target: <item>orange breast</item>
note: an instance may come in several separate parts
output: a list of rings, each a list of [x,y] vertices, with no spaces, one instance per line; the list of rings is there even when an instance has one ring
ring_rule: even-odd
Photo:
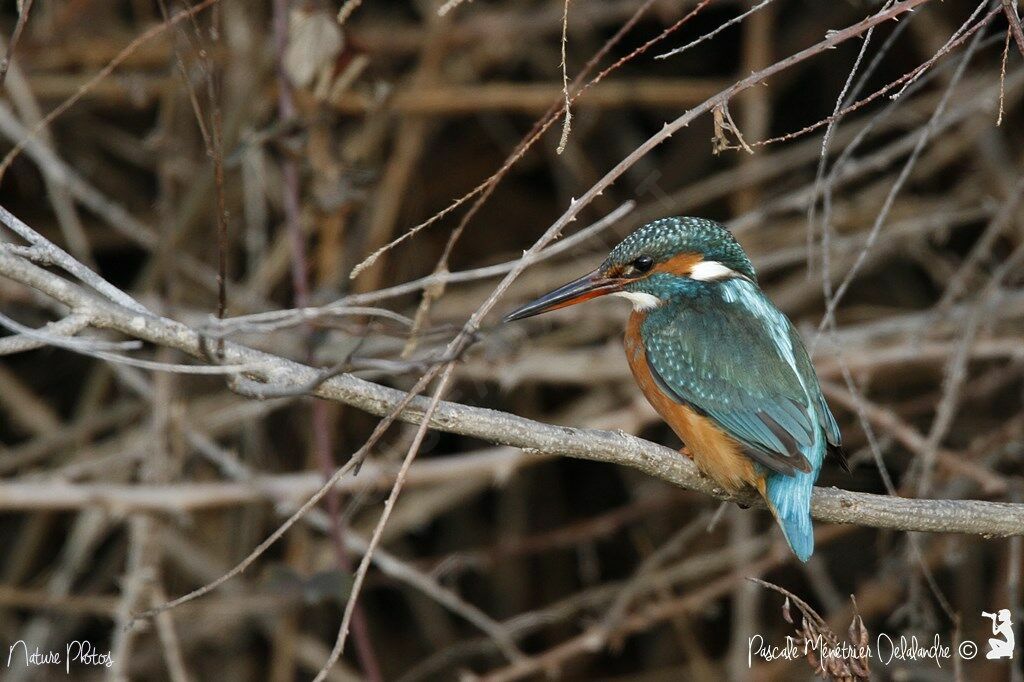
[[[640,327],[644,313],[633,312],[630,317],[625,334],[625,348],[628,362],[635,379],[647,399],[659,414],[682,440],[693,457],[695,463],[701,471],[729,491],[736,492],[749,485],[763,491],[763,478],[756,471],[751,460],[742,453],[741,446],[708,418],[666,396],[657,385],[650,371],[640,333]]]

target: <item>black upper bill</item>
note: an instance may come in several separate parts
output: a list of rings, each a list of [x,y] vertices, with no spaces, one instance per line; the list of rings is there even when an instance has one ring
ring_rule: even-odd
[[[606,278],[594,271],[562,286],[513,311],[504,317],[503,322],[509,322],[530,317],[577,303],[620,290],[621,286],[619,280]]]

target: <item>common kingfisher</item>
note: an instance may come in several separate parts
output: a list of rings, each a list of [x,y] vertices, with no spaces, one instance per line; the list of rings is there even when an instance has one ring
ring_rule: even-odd
[[[840,430],[822,394],[816,374],[800,336],[788,318],[760,290],[753,264],[730,231],[714,221],[690,217],[671,217],[648,223],[619,243],[597,269],[513,311],[504,321],[518,320],[609,294],[627,298],[633,305],[624,340],[628,364],[643,394],[684,443],[682,452],[693,459],[700,471],[732,494],[752,486],[764,498],[796,556],[806,562],[813,552],[814,540],[810,512],[811,494],[827,449],[835,450],[846,468],[840,449]]]

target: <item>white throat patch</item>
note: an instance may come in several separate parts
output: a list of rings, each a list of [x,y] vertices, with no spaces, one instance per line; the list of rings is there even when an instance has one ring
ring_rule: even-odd
[[[644,311],[652,309],[658,306],[662,303],[662,299],[648,293],[642,292],[637,292],[619,291],[612,294],[618,296],[628,299],[632,303],[634,311]]]
[[[693,266],[689,276],[694,280],[703,281],[718,281],[743,276],[737,272],[717,261],[700,261]]]

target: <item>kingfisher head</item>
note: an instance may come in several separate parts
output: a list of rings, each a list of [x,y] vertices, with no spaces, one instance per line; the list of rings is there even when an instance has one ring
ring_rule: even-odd
[[[608,294],[614,294],[630,299],[636,310],[651,309],[675,298],[698,294],[715,283],[738,277],[756,282],[756,273],[745,252],[729,231],[718,223],[707,219],[688,217],[672,217],[657,220],[637,229],[616,246],[597,269],[523,306],[506,316],[505,321],[521,319]]]

